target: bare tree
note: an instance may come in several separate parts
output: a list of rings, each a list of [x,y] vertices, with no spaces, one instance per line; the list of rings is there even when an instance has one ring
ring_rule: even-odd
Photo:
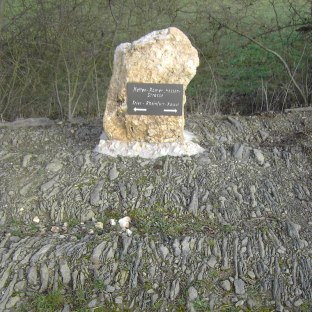
[[[294,76],[294,75],[290,69],[290,68],[285,59],[277,52],[264,45],[264,44],[248,35],[238,30],[233,28],[228,25],[223,23],[224,22],[219,21],[220,25],[225,28],[226,28],[235,33],[247,39],[261,48],[265,51],[275,56],[278,60],[284,67],[291,81],[301,96],[305,106],[308,106],[308,98],[304,91],[304,89],[300,87]]]
[[[3,24],[4,8],[5,0],[0,0],[0,31],[1,29]]]

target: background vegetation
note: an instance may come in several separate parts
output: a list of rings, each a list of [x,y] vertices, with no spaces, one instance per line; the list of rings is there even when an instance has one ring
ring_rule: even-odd
[[[0,0],[0,117],[5,120],[12,120],[19,117],[42,116],[71,119],[76,116],[90,117],[103,115],[107,88],[112,70],[113,54],[116,47],[121,42],[132,41],[153,30],[176,26],[186,33],[200,53],[201,64],[198,73],[188,88],[188,99],[187,110],[194,113],[237,113],[246,114],[309,105],[312,97],[312,0],[206,0],[139,0]]]

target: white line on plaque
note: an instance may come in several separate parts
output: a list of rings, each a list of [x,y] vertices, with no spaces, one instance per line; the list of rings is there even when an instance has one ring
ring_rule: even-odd
[[[136,108],[135,106],[134,111],[147,111],[147,109],[141,108]]]
[[[177,111],[175,108],[174,110],[168,109],[164,109],[164,112],[177,112]]]

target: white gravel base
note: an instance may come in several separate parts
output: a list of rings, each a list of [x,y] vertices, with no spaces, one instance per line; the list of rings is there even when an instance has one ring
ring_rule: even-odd
[[[179,143],[161,143],[131,142],[126,142],[115,140],[110,140],[102,133],[99,143],[94,150],[96,152],[115,157],[120,156],[134,157],[138,156],[144,158],[156,158],[167,155],[174,156],[193,155],[201,153],[205,150],[193,141],[195,140],[195,136],[191,132],[184,130],[184,136],[185,140],[183,144]]]

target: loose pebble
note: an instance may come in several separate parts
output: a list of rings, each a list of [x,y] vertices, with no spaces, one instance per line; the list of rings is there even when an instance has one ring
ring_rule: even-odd
[[[96,222],[95,225],[96,228],[99,229],[103,229],[104,227],[104,226],[103,222]]]
[[[126,229],[129,228],[131,220],[131,218],[127,216],[125,217],[124,217],[118,220],[118,222],[120,226],[122,229]]]
[[[40,221],[39,217],[37,216],[36,215],[33,219],[34,224],[35,223],[39,223]]]

